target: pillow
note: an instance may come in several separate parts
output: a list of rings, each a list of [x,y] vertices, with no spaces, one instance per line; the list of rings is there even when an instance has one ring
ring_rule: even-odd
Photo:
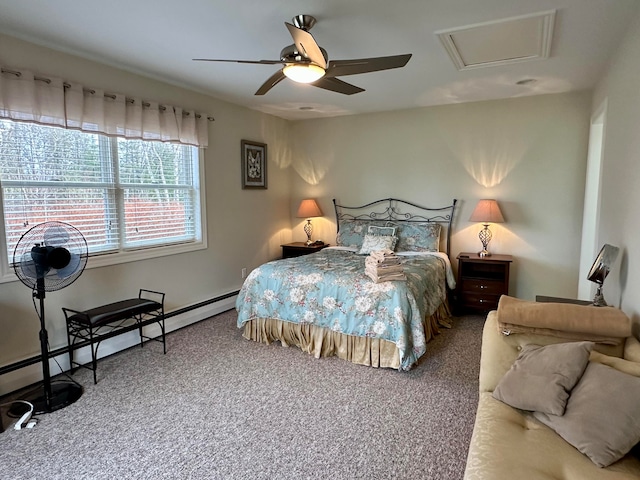
[[[368,228],[368,234],[372,235],[381,236],[393,236],[393,243],[389,250],[395,250],[396,244],[397,244],[396,227],[382,226],[370,225]]]
[[[362,246],[369,222],[354,220],[344,220],[340,222],[340,229],[336,238],[336,245],[341,246],[359,248]]]
[[[537,419],[552,429],[569,443],[592,460],[598,467],[607,467],[627,454],[640,439],[640,378],[619,371],[611,367],[595,362],[589,362],[584,374],[573,390],[569,399],[563,416],[551,415],[539,412],[533,413]]]
[[[374,251],[379,250],[392,250],[392,247],[395,243],[397,237],[390,236],[376,235],[366,234],[361,248],[358,254],[369,254]]]
[[[423,223],[407,223],[398,224],[398,230],[397,235],[399,239],[397,247],[397,251],[439,251],[439,241],[441,229],[441,224],[431,222]]]
[[[563,415],[571,391],[580,379],[587,365],[590,353],[593,347],[593,342],[571,342],[550,345],[542,347],[537,345],[525,345],[509,371],[505,374],[496,387],[493,393],[493,397],[513,407],[523,410],[542,412],[557,415]]]
[[[370,225],[368,228],[368,233],[374,235],[395,236],[396,234],[397,228],[393,226],[382,226]]]

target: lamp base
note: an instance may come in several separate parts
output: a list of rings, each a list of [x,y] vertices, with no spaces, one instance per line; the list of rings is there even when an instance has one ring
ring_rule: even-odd
[[[485,249],[481,250],[483,251],[478,252],[478,256],[482,258],[491,256],[491,253]]]
[[[307,224],[305,224],[304,229],[308,239],[307,238],[306,244],[310,246],[313,242],[311,239],[313,228],[310,219],[307,219]]]
[[[595,294],[592,304],[594,306],[608,306],[608,305],[604,298],[601,285],[599,285]]]

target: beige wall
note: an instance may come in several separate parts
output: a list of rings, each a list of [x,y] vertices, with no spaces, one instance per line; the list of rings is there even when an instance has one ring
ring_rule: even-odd
[[[445,206],[455,197],[461,206],[456,214],[452,244],[452,259],[461,251],[478,251],[481,245],[477,237],[480,225],[469,223],[468,219],[479,198],[498,198],[507,223],[490,227],[495,234],[489,248],[492,252],[514,255],[510,294],[533,301],[536,294],[573,297],[577,294],[578,264],[586,163],[590,102],[589,93],[575,93],[483,102],[346,117],[295,122],[293,126],[293,181],[291,210],[293,216],[300,198],[317,197],[326,217],[314,220],[316,238],[335,243],[335,223],[331,199],[336,198],[348,205],[356,205],[391,196],[429,206]],[[303,220],[292,217],[294,240],[304,240]]]
[[[609,243],[620,247],[621,251],[618,261],[605,282],[605,298],[609,303],[620,307],[640,325],[640,103],[640,91],[638,81],[640,75],[640,12],[631,25],[622,44],[595,92],[593,104],[595,109],[606,100],[607,105],[604,146],[602,162],[601,205],[597,244]]]
[[[236,290],[242,285],[241,270],[244,266],[249,270],[280,255],[280,244],[291,239],[289,211],[290,199],[290,179],[288,145],[288,121],[243,108],[200,94],[5,36],[0,36],[0,65],[7,68],[23,68],[90,86],[190,108],[213,115],[216,120],[209,127],[210,145],[205,154],[208,237],[208,249],[200,251],[119,265],[85,270],[80,279],[66,289],[48,294],[46,301],[47,324],[52,348],[66,345],[66,334],[61,306],[86,308],[136,295],[140,287],[167,292],[167,310],[173,310]],[[0,365],[5,365],[39,353],[38,329],[39,323],[31,302],[31,292],[18,281],[0,285]],[[268,143],[268,190],[241,190],[240,143],[242,138]],[[0,395],[7,392],[2,388],[3,377],[0,382]]]
[[[133,295],[140,286],[167,292],[168,311],[235,290],[241,286],[240,268],[250,269],[280,255],[280,243],[304,240],[303,219],[294,218],[300,198],[317,197],[326,217],[314,220],[314,237],[335,243],[335,226],[331,198],[351,205],[393,196],[429,206],[443,206],[456,197],[460,202],[455,220],[452,253],[479,250],[478,226],[467,221],[478,198],[498,198],[508,223],[493,226],[492,252],[515,255],[510,293],[529,300],[540,294],[574,297],[576,292],[591,94],[584,93],[534,97],[295,122],[289,122],[239,107],[201,94],[0,35],[0,66],[24,68],[93,86],[196,109],[213,115],[217,120],[210,125],[210,146],[206,152],[206,185],[209,246],[207,250],[108,267],[88,269],[77,282],[64,290],[47,295],[48,326],[53,349],[66,343],[61,306],[87,307]],[[17,282],[0,285],[0,366],[38,354],[38,325],[28,289]],[[240,189],[240,139],[257,140],[268,144],[268,191]]]

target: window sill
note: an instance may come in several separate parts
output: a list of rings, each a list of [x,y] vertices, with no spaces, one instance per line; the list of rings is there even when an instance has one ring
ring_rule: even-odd
[[[206,249],[207,245],[206,241],[156,247],[122,252],[94,255],[89,257],[85,268],[88,269],[139,261]],[[0,277],[0,284],[19,280],[15,274],[13,268],[9,266]]]

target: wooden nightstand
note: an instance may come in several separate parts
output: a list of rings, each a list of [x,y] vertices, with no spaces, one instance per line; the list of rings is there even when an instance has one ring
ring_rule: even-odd
[[[464,312],[469,310],[487,312],[497,308],[500,295],[508,295],[510,265],[513,260],[513,256],[494,254],[488,257],[479,257],[477,253],[460,253],[458,256],[457,309]]]
[[[321,250],[329,246],[329,244],[315,245],[308,245],[304,242],[295,242],[287,244],[281,245],[282,249],[282,258],[289,258],[301,256],[310,254]]]

